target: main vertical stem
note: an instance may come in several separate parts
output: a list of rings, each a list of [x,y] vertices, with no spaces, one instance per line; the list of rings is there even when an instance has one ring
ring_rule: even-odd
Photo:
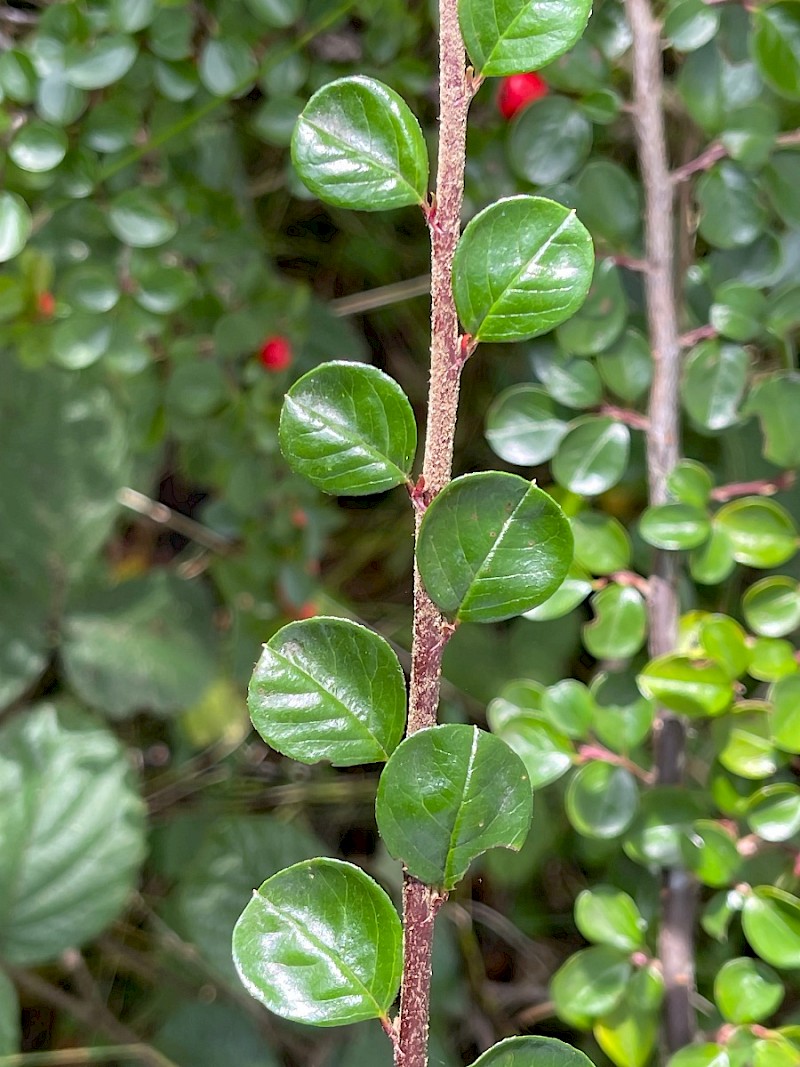
[[[673,181],[668,166],[663,105],[663,66],[659,25],[652,13],[649,0],[625,0],[633,39],[634,117],[645,200],[646,289],[648,322],[654,365],[646,440],[650,504],[659,505],[667,502],[667,478],[679,459],[679,390],[680,350],[675,273],[674,230],[675,226]],[[695,889],[691,877],[681,868],[664,871],[662,894],[662,920],[658,947],[665,980],[665,1044],[671,1053],[692,1041],[695,1027],[690,998],[694,983],[693,933],[695,908]],[[649,584],[648,608],[651,656],[658,656],[675,650],[679,608],[676,554],[657,551]],[[681,719],[662,709],[656,724],[656,771],[659,784],[677,784],[682,780],[685,749],[685,729]]]
[[[440,126],[436,193],[429,217],[431,241],[431,360],[427,426],[421,490],[417,496],[416,527],[417,534],[425,506],[450,481],[463,353],[451,284],[453,259],[460,232],[466,148],[466,123],[472,88],[466,69],[466,55],[457,17],[457,0],[439,0],[439,112]],[[435,914],[444,898],[433,889],[406,874],[403,893],[404,937],[404,968],[395,1058],[396,1067],[427,1067],[427,1058],[432,943]],[[451,627],[427,595],[415,563],[412,657],[407,734],[436,724],[439,699],[442,656]]]

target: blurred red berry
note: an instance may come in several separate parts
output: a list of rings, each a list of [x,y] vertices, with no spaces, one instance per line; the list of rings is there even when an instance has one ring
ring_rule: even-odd
[[[549,86],[539,75],[533,72],[512,75],[502,79],[497,99],[498,107],[501,113],[507,120],[512,118],[517,112],[531,103],[549,94]]]
[[[313,618],[318,614],[318,606],[312,601],[308,601],[294,609],[293,616],[295,619],[302,620]]]
[[[301,508],[295,508],[291,514],[291,522],[293,526],[299,529],[305,528],[308,524],[308,514]]]
[[[51,318],[55,311],[56,304],[55,299],[52,293],[48,291],[43,291],[37,295],[37,309],[40,315],[45,318]]]
[[[284,336],[276,335],[266,339],[259,352],[259,361],[264,368],[272,372],[282,371],[291,365],[293,358],[291,344]]]

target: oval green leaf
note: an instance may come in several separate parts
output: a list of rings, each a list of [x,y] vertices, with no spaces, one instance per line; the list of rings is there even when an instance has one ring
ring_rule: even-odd
[[[601,884],[581,892],[575,902],[575,922],[581,934],[589,941],[607,945],[624,952],[633,952],[643,948],[647,925],[633,899],[626,893],[611,886]]]
[[[557,1039],[545,1037],[521,1036],[506,1039],[494,1045],[473,1063],[472,1067],[593,1067],[591,1061],[579,1050]]]
[[[797,531],[791,515],[776,502],[755,497],[748,497],[726,503],[714,517],[714,525],[725,532],[729,541],[733,558],[743,565],[758,568],[771,568],[783,564],[796,553],[798,545]]]
[[[789,893],[772,886],[763,885],[755,888],[745,901],[742,913],[742,923],[745,936],[756,953],[765,961],[775,967],[789,969],[800,967],[800,900]]]
[[[738,421],[740,404],[746,387],[750,361],[746,350],[736,345],[722,343],[716,340],[703,341],[692,351],[686,362],[681,385],[682,402],[690,417],[701,427],[715,431],[729,427]]]
[[[647,613],[644,598],[637,589],[612,583],[594,595],[592,605],[595,617],[592,622],[585,625],[582,632],[582,640],[587,650],[597,659],[621,660],[630,658],[643,646],[647,632]]]
[[[552,465],[553,475],[557,483],[572,492],[582,496],[596,496],[602,494],[619,482],[626,470],[630,444],[630,433],[628,427],[610,418],[587,416],[573,422],[569,431],[561,442]]]
[[[760,961],[745,957],[726,961],[714,980],[714,998],[725,1020],[739,1025],[759,1022],[769,1017],[780,1005],[784,996],[784,986],[778,974],[770,967]]]
[[[753,632],[766,637],[777,638],[783,637],[792,632],[800,626],[800,587],[796,579],[785,576],[770,576],[755,583],[746,591],[742,600],[742,607],[745,620]]]
[[[708,539],[711,529],[711,524],[707,513],[703,508],[681,503],[658,505],[645,509],[640,520],[640,532],[643,539],[649,544],[657,548],[668,550],[684,550],[698,547]]]
[[[591,237],[572,211],[549,200],[528,196],[516,196],[496,202],[475,216],[465,228],[456,250],[453,268],[453,287],[458,314],[465,329],[478,341],[521,341],[548,332],[579,309],[588,292],[594,266],[594,255]]]
[[[690,717],[708,717],[722,714],[731,704],[734,694],[733,683],[726,671],[715,663],[696,661],[682,655],[669,654],[650,661],[637,678],[637,683],[644,696],[657,701],[669,709]]]
[[[472,860],[491,848],[501,847],[519,851],[526,839],[532,815],[532,796],[530,783],[522,761],[505,742],[488,733],[466,725],[442,725],[418,731],[401,743],[386,765],[380,779],[376,804],[377,827],[391,856],[403,862],[410,873],[423,882],[450,890],[463,878]]]
[[[25,246],[32,231],[32,218],[30,210],[24,200],[15,193],[4,191],[0,193],[0,262],[5,262],[13,258],[20,253]]]
[[[501,459],[517,465],[534,466],[547,461],[552,457],[568,428],[567,423],[556,414],[553,403],[547,391],[532,385],[516,385],[506,390],[494,400],[487,413],[486,436],[491,448]]]
[[[554,593],[564,579],[572,559],[573,542],[569,525],[560,508],[545,492],[516,475],[494,472],[471,474],[454,480],[431,502],[420,527],[418,546],[418,564],[427,592],[442,611],[462,621],[493,622],[513,617],[539,605]]]
[[[315,859],[296,864],[271,877],[259,887],[234,928],[233,943],[234,962],[242,982],[250,994],[279,1016],[311,1025],[334,1026],[385,1017],[398,991],[402,969],[402,931],[400,919],[389,897],[368,875],[353,865],[333,859]]]
[[[552,978],[551,993],[558,1014],[568,1021],[575,1017],[596,1018],[604,1015],[613,1010],[622,998],[632,974],[632,967],[627,952],[608,946],[596,946],[574,953]]]
[[[778,842],[788,840],[800,831],[800,787],[788,784],[771,784],[760,789],[749,798],[746,809],[747,823],[751,830],[765,841]]]
[[[782,750],[795,754],[800,754],[800,675],[790,675],[779,679],[770,689],[770,698],[773,704],[772,723],[772,738]]]
[[[416,422],[408,399],[398,384],[377,368],[362,364],[340,361],[320,365],[299,379],[287,393],[280,418],[279,433],[280,447],[290,466],[327,494],[362,495],[382,492],[407,481],[416,448]]]
[[[427,192],[428,172],[427,148],[418,122],[401,97],[387,86],[371,78],[356,76],[337,80],[324,86],[311,97],[295,127],[291,147],[293,163],[304,183],[319,198],[336,206],[369,211],[381,210],[423,203]]]
[[[477,72],[485,76],[499,76],[536,70],[560,56],[578,41],[587,23],[591,9],[591,0],[539,0],[535,3],[523,0],[459,0],[458,13],[462,32],[470,59]]]
[[[594,761],[581,768],[571,780],[566,794],[565,807],[570,822],[581,835],[592,838],[609,839],[617,837],[625,831],[635,817],[639,802],[638,789],[635,778],[628,770],[601,761]]]
[[[405,679],[396,654],[382,637],[365,627],[344,619],[318,617],[288,624],[269,639],[256,666],[249,686],[248,705],[255,729],[271,747],[297,761],[307,764],[329,759],[335,767],[386,761],[400,742],[405,722],[406,698]]]

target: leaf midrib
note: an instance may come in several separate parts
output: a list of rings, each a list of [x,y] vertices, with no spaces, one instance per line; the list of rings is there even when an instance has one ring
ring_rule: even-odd
[[[333,142],[348,159],[365,163],[374,169],[378,170],[392,178],[399,184],[411,191],[415,200],[421,201],[420,194],[400,170],[390,167],[362,150],[355,150],[346,140],[327,129],[319,126],[307,117],[303,121],[311,129],[323,138]],[[351,184],[364,184],[362,183],[348,182]]]

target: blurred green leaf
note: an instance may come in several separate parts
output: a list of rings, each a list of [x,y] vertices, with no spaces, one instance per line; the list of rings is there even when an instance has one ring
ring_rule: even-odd
[[[586,416],[574,421],[560,443],[552,465],[553,475],[558,484],[576,494],[584,496],[596,496],[602,494],[619,482],[625,471],[628,459],[630,440],[630,432],[626,426],[610,418],[591,416]]]
[[[774,969],[759,961],[744,957],[726,961],[714,980],[714,998],[724,1018],[735,1024],[745,1024],[759,1022],[769,1017],[779,1007],[784,995],[784,985]]]
[[[612,583],[594,595],[591,602],[595,618],[583,628],[582,637],[585,647],[597,659],[629,659],[643,646],[647,632],[647,614],[644,598],[636,588]]]
[[[5,262],[17,256],[25,246],[32,231],[32,219],[30,211],[24,200],[14,192],[2,191],[0,195],[0,262]]]
[[[626,893],[611,886],[599,884],[581,892],[575,901],[575,921],[579,931],[589,941],[608,945],[623,952],[633,952],[643,948],[647,925],[633,899]]]
[[[739,407],[746,387],[749,359],[747,352],[742,347],[711,340],[702,342],[691,352],[685,364],[681,385],[681,394],[683,405],[690,416],[700,427],[711,430],[722,430],[734,424],[739,420]]]
[[[592,125],[575,103],[564,96],[556,95],[544,98],[525,108],[516,116],[510,128],[508,139],[508,154],[510,167],[517,177],[534,185],[545,186],[553,185],[568,178],[581,168],[589,155],[592,145]]]
[[[752,52],[762,77],[778,93],[793,100],[800,99],[800,15],[794,3],[785,1],[759,8],[754,14],[754,32],[752,38]]]
[[[616,518],[599,511],[581,511],[570,520],[575,543],[575,559],[592,574],[605,576],[627,568],[631,560],[631,546],[626,530]]]
[[[21,1044],[21,1036],[20,1008],[15,987],[5,972],[0,972],[0,1056],[9,1056],[19,1053]]]
[[[776,842],[788,840],[800,830],[800,790],[797,786],[786,784],[771,784],[758,790],[750,797],[746,810],[747,821],[751,830],[765,841]]]
[[[800,626],[800,587],[796,579],[785,576],[770,576],[755,583],[747,589],[742,599],[743,614],[748,625],[754,632],[763,636],[775,638],[782,637],[792,632]]]
[[[472,1067],[592,1067],[591,1062],[581,1051],[557,1039],[546,1037],[521,1036],[504,1039],[494,1045],[474,1062]]]
[[[730,544],[733,558],[738,562],[750,567],[765,568],[780,566],[794,555],[798,547],[798,537],[795,523],[787,511],[774,501],[751,496],[726,503],[714,516],[714,525],[725,532]]]
[[[611,1012],[621,1000],[632,974],[632,968],[626,951],[603,945],[581,950],[573,954],[556,972],[551,981],[551,993],[557,1013],[568,1022],[576,1017],[593,1019]]]
[[[110,732],[88,715],[73,708],[43,704],[5,722],[0,735],[0,889],[3,908],[0,924],[0,954],[9,964],[32,965],[55,960],[67,948],[80,946],[98,934],[119,915],[136,883],[145,851],[144,808],[132,778],[128,758]]]
[[[669,550],[683,550],[698,547],[706,541],[711,531],[711,523],[705,510],[699,507],[681,503],[650,507],[645,509],[640,519],[640,532],[643,539],[649,544],[657,548]]]
[[[620,836],[628,827],[635,817],[639,801],[638,789],[635,778],[626,769],[601,761],[593,761],[580,768],[570,781],[565,800],[566,811],[571,824],[582,835],[590,838],[611,839]]]
[[[551,459],[568,428],[567,423],[556,414],[548,392],[533,385],[516,385],[506,390],[496,397],[486,415],[486,437],[492,449],[500,458],[517,465],[534,466]]]
[[[763,960],[775,967],[783,969],[794,969],[800,966],[800,901],[790,893],[772,886],[756,886],[746,898],[742,913],[742,922],[745,936],[753,949]]]

